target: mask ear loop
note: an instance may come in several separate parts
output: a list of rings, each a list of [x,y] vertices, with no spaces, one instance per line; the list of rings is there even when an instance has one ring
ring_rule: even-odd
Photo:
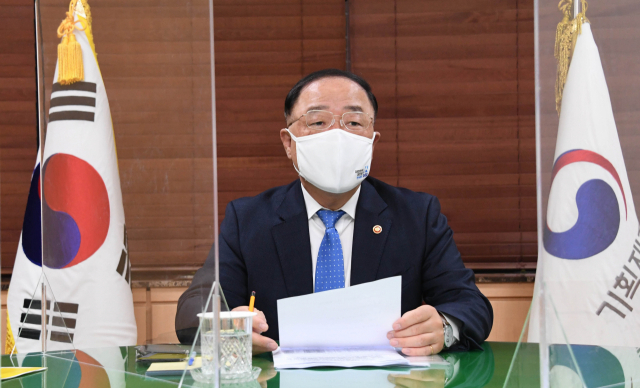
[[[304,177],[296,166],[292,158],[292,164],[294,168],[300,177]],[[290,132],[288,128],[285,128],[286,130],[289,134],[293,141],[297,143],[297,138]]]

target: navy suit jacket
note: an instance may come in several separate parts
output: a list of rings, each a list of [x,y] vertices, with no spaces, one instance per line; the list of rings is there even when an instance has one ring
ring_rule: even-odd
[[[351,286],[402,274],[402,315],[426,303],[460,321],[460,341],[451,350],[477,349],[488,336],[492,327],[493,313],[491,305],[475,285],[473,271],[465,268],[445,216],[441,214],[439,201],[434,196],[391,186],[369,176],[362,184],[356,210],[351,267]],[[269,329],[264,335],[278,341],[277,299],[313,293],[313,274],[308,219],[300,181],[296,180],[289,185],[273,188],[254,197],[237,199],[229,203],[220,230],[220,281],[230,309],[248,304],[251,291],[256,291],[255,306],[265,314]],[[200,312],[213,280],[214,262],[212,250],[203,267],[195,274],[192,284],[179,300],[176,318],[176,331],[181,342],[192,341],[198,322],[196,314]],[[382,226],[382,232],[376,235],[372,230],[375,225]]]

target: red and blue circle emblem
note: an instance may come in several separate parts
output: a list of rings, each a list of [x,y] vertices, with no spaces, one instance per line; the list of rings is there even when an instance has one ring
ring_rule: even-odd
[[[555,256],[564,259],[575,260],[586,259],[604,251],[615,241],[619,230],[621,221],[619,203],[615,192],[609,184],[601,179],[590,179],[583,183],[579,188],[576,195],[576,203],[578,211],[578,219],[571,228],[563,232],[553,232],[547,222],[545,225],[543,240],[546,251]],[[594,164],[604,169],[613,177],[621,192],[626,214],[627,210],[626,198],[619,175],[611,162],[598,153],[586,150],[577,149],[568,151],[559,156],[554,165],[552,171],[551,186],[560,170],[574,163],[583,162]]]
[[[106,187],[99,173],[86,161],[69,154],[58,153],[50,156],[43,165],[43,187],[40,191],[40,166],[36,167],[33,175],[23,227],[22,245],[27,258],[34,264],[41,266],[43,255],[46,267],[57,269],[72,267],[88,259],[101,247],[105,240],[108,232],[110,221],[109,199]],[[41,240],[41,225],[46,232]],[[40,199],[40,192],[42,192],[42,205]],[[42,213],[42,225],[40,219]]]

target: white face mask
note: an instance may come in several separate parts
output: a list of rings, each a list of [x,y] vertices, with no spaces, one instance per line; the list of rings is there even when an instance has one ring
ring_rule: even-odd
[[[297,138],[287,129],[291,137],[296,143],[296,151],[298,168],[294,167],[301,177],[316,187],[324,191],[332,193],[345,193],[359,185],[370,174],[374,138],[369,138],[357,135],[338,128],[311,135]]]

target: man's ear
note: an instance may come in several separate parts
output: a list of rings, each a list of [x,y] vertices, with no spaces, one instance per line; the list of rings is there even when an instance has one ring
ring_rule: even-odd
[[[292,158],[292,140],[291,136],[285,127],[280,132],[280,137],[287,156],[290,161]]]
[[[381,137],[381,133],[377,132],[374,132],[374,137],[372,147],[372,152],[375,148],[375,146],[379,141]]]

